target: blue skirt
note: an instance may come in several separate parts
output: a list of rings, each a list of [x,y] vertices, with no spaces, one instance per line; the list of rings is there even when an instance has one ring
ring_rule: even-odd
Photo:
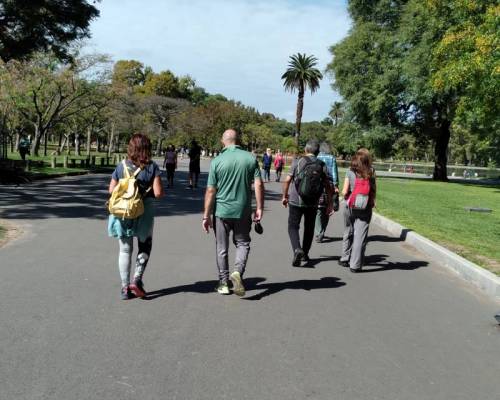
[[[138,237],[139,241],[144,242],[147,238],[152,236],[154,223],[154,213],[155,215],[154,199],[149,197],[144,199],[144,213],[139,217],[135,219],[123,219],[109,214],[108,225],[108,234],[110,237],[123,238]]]

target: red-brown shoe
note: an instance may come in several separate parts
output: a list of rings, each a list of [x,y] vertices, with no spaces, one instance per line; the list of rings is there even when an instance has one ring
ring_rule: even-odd
[[[130,290],[134,293],[136,297],[140,298],[144,298],[146,296],[146,292],[144,288],[144,286],[142,280],[138,279],[137,279],[129,286]]]

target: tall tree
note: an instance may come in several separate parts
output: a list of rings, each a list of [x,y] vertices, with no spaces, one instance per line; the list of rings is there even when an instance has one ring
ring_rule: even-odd
[[[297,148],[299,145],[299,140],[304,101],[305,90],[310,89],[312,95],[320,86],[320,81],[323,77],[320,71],[315,67],[317,64],[317,59],[313,56],[306,56],[306,54],[299,53],[290,57],[288,68],[281,78],[284,82],[283,84],[286,90],[291,92],[298,91],[298,96],[296,112],[296,131],[295,135]]]
[[[23,59],[38,51],[52,51],[60,60],[67,60],[72,58],[67,48],[72,41],[90,37],[89,25],[92,20],[99,16],[99,10],[87,0],[68,0],[64,1],[56,0],[1,0],[0,5],[0,58],[5,61],[16,59]]]
[[[337,127],[338,123],[339,120],[343,118],[344,114],[344,106],[342,102],[338,102],[336,101],[331,105],[331,109],[330,110],[329,115],[332,119],[334,123],[334,126]]]

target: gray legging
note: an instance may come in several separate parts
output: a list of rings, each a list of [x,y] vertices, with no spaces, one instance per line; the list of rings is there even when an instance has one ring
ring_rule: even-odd
[[[130,278],[131,262],[133,251],[133,237],[119,238],[119,246],[120,250],[119,255],[119,270],[122,283],[122,287],[128,286],[130,283]],[[143,242],[139,241],[138,244],[138,254],[136,260],[134,276],[134,280],[142,280],[143,275],[150,256],[152,245],[152,235]]]

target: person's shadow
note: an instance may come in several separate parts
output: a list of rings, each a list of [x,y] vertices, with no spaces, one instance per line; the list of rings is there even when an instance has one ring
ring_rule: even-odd
[[[308,280],[304,279],[300,280],[284,282],[256,284],[252,286],[248,285],[248,290],[262,290],[264,291],[248,297],[244,297],[245,300],[260,300],[263,298],[285,290],[304,290],[308,291],[316,289],[331,289],[341,287],[345,285],[339,278],[333,277],[324,277],[317,280]]]
[[[397,269],[409,271],[428,266],[428,262],[424,261],[420,261],[398,262],[387,261],[388,256],[384,254],[377,254],[371,255],[365,257],[363,268],[359,273],[365,273],[382,271],[393,270]]]
[[[328,289],[340,287],[346,285],[339,278],[333,277],[324,277],[318,280],[300,280],[284,282],[268,283],[264,283],[267,278],[259,277],[252,277],[244,280],[245,287],[247,292],[252,291],[262,290],[262,292],[248,297],[244,297],[245,300],[258,300],[281,291],[289,289],[297,289],[309,291],[315,289]],[[218,281],[214,280],[208,281],[201,281],[190,284],[177,286],[148,292],[143,300],[153,300],[163,296],[172,295],[180,293],[195,293],[206,294],[215,292]]]

